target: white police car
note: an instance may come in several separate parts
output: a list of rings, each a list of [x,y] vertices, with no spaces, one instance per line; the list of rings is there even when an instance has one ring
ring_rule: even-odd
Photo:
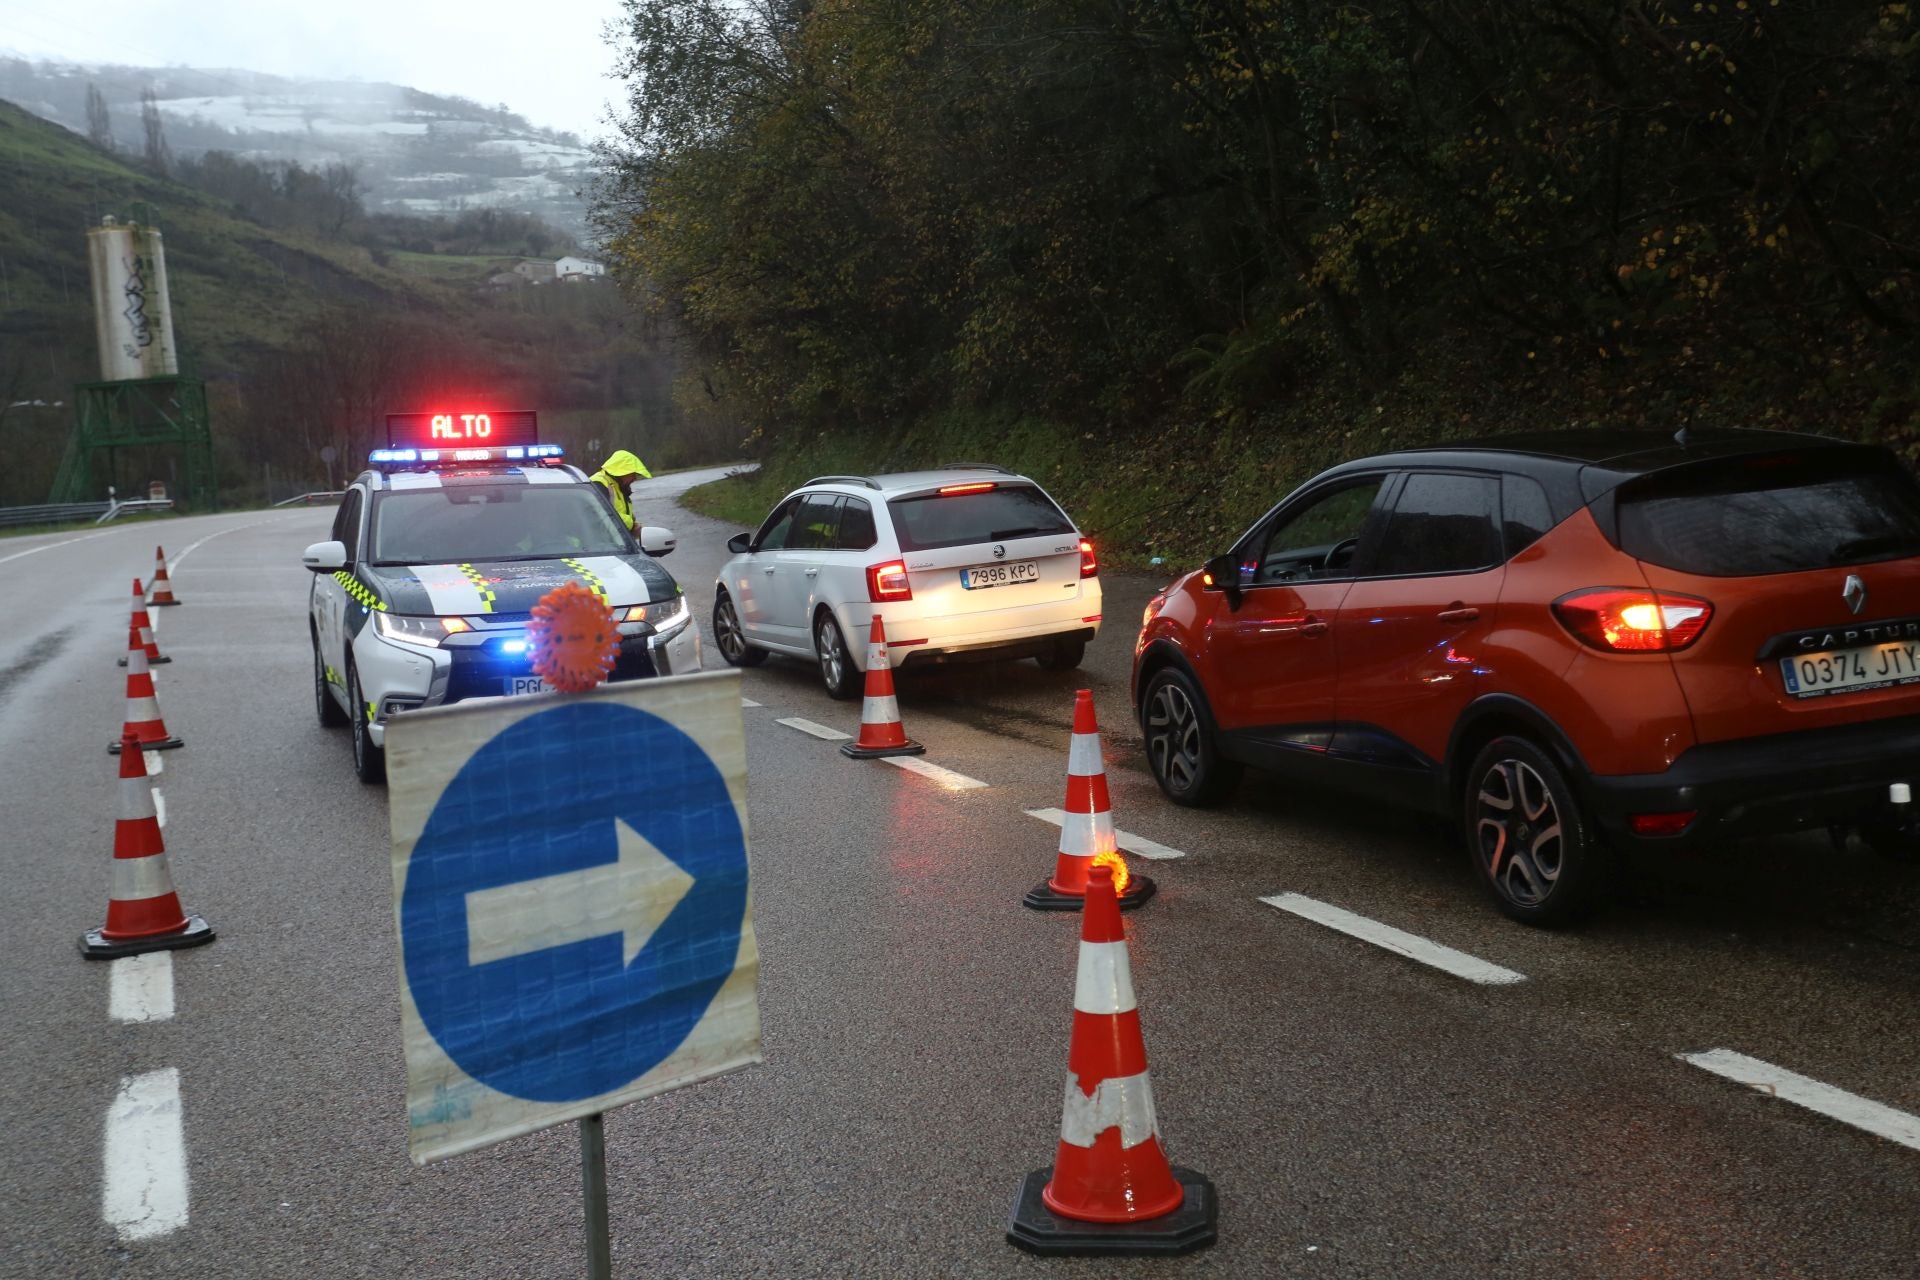
[[[442,420],[459,424],[462,415],[433,415],[434,435],[426,433],[423,415],[391,415],[388,437],[402,446],[372,452],[371,467],[350,484],[329,539],[308,547],[302,561],[314,575],[309,601],[315,706],[323,726],[352,725],[355,771],[364,782],[384,778],[384,727],[395,713],[474,698],[537,692],[544,682],[530,670],[526,626],[539,598],[570,579],[598,593],[615,611],[624,640],[612,680],[697,671],[701,665],[698,632],[679,584],[654,560],[676,544],[669,530],[643,526],[637,538],[624,527],[600,486],[561,459],[559,446],[532,444],[533,415],[463,415],[467,418],[527,420],[464,439],[488,442],[438,448]]]

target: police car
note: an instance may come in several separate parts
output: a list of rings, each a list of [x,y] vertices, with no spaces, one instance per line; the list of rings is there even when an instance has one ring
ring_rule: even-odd
[[[347,489],[329,539],[308,547],[302,561],[313,574],[309,616],[316,712],[323,726],[351,725],[355,771],[367,783],[384,779],[384,729],[394,715],[422,707],[542,691],[545,683],[531,670],[526,625],[539,598],[570,579],[590,588],[615,610],[623,640],[612,680],[692,672],[700,668],[699,638],[685,597],[672,575],[654,561],[676,546],[671,531],[653,526],[627,531],[600,486],[563,460],[560,446],[537,443],[537,418],[526,413],[389,415],[389,448],[373,450],[369,467]]]

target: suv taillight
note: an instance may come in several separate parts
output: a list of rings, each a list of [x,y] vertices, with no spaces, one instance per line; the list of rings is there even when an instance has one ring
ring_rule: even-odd
[[[877,603],[912,600],[912,591],[906,567],[902,561],[896,560],[867,567],[867,575],[870,601]]]
[[[1629,653],[1674,652],[1690,646],[1704,631],[1713,615],[1713,605],[1705,599],[1678,594],[1626,588],[1590,588],[1563,596],[1551,605],[1555,616],[1570,633],[1589,646],[1606,652]]]
[[[1093,546],[1089,540],[1083,538],[1079,540],[1080,563],[1080,578],[1085,579],[1097,576],[1098,570],[1098,563]]]

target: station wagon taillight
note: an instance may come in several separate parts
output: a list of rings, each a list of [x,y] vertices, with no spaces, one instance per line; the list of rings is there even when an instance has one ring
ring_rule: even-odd
[[[912,600],[912,590],[906,567],[903,561],[897,560],[869,566],[867,572],[870,600],[876,603]]]
[[[1089,540],[1082,538],[1079,542],[1080,564],[1080,578],[1085,579],[1097,576],[1098,570],[1098,563],[1093,546]]]
[[[1705,599],[1675,593],[1626,588],[1590,588],[1561,597],[1551,605],[1556,617],[1573,636],[1591,647],[1607,652],[1628,653],[1674,652],[1688,647],[1701,636],[1713,616],[1713,605]]]

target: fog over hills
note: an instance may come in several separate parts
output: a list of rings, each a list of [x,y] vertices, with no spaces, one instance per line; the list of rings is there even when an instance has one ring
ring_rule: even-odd
[[[586,233],[584,191],[592,176],[593,155],[574,134],[535,127],[504,104],[489,107],[463,98],[433,95],[396,84],[295,79],[236,69],[86,65],[0,56],[0,97],[79,133],[87,133],[87,85],[97,86],[108,105],[115,144],[136,155],[142,148],[141,93],[151,87],[164,122],[167,143],[176,155],[193,156],[218,149],[258,162],[291,161],[311,168],[341,161],[358,167],[369,212],[450,213],[487,206],[533,214],[578,237]]]

